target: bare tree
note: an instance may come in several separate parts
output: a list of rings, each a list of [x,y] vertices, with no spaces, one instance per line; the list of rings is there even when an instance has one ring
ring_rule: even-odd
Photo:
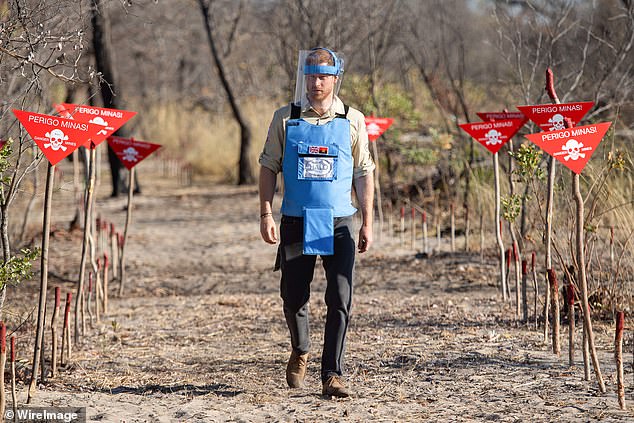
[[[0,133],[12,138],[15,142],[4,147],[0,153],[0,239],[3,251],[2,276],[0,283],[0,313],[6,294],[7,285],[21,282],[20,270],[30,270],[30,261],[35,257],[27,249],[22,256],[13,252],[9,232],[9,223],[13,203],[20,191],[20,187],[25,177],[42,162],[40,153],[31,154],[34,144],[26,135],[11,113],[12,108],[39,111],[50,111],[50,90],[55,83],[79,83],[89,78],[90,74],[82,71],[80,63],[84,50],[83,32],[80,23],[83,17],[72,1],[48,1],[32,2],[21,0],[11,0],[2,4],[0,37],[3,41],[0,47],[0,96],[4,101],[0,114]]]
[[[209,45],[216,69],[232,111],[234,117],[240,128],[240,156],[239,161],[238,184],[249,184],[255,181],[248,155],[251,143],[251,132],[242,111],[237,102],[233,87],[229,82],[222,58],[217,46],[216,35],[214,32],[214,23],[209,11],[213,0],[198,0],[201,12],[204,22]],[[243,5],[242,1],[235,22],[235,26],[237,27]]]

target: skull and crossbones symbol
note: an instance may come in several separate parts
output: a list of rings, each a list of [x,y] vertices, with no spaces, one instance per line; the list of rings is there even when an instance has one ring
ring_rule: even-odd
[[[63,145],[63,142],[68,140],[68,136],[64,134],[63,130],[57,129],[53,129],[49,134],[48,132],[44,135],[49,139],[49,143],[44,144],[45,149],[50,147],[53,151],[57,151],[60,149],[65,152],[68,148]]]
[[[500,132],[494,129],[490,129],[486,134],[485,137],[487,141],[486,140],[486,145],[491,145],[502,144],[503,141],[499,138],[503,135]]]
[[[565,127],[564,116],[558,113],[558,114],[553,115],[548,121],[551,125],[551,130],[561,130],[565,129]]]
[[[134,162],[138,161],[138,158],[139,154],[137,150],[132,147],[129,147],[124,150],[123,151],[123,155],[122,159],[125,161]]]
[[[569,139],[566,144],[562,146],[562,154],[568,154],[564,158],[565,161],[571,160],[575,161],[580,158],[585,158],[585,153],[582,153],[581,150],[584,146],[583,143],[579,142],[574,139]]]

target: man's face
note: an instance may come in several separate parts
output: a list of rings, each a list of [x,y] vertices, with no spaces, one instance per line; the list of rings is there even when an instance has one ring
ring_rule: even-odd
[[[308,98],[314,101],[321,101],[325,100],[333,94],[334,88],[338,77],[332,75],[316,74],[306,75],[306,86]]]

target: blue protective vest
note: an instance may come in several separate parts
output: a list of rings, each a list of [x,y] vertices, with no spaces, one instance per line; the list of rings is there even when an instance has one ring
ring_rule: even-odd
[[[339,115],[331,121],[322,125],[313,125],[300,118],[294,118],[294,112],[286,124],[286,136],[282,169],[284,180],[284,195],[281,211],[283,215],[302,217],[307,209],[330,209],[333,217],[352,216],[356,211],[351,202],[351,192],[353,172],[353,164],[349,120],[343,115]]]

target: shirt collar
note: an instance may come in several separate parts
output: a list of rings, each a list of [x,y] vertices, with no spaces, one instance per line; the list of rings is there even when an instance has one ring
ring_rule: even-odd
[[[302,114],[305,114],[311,117],[329,118],[333,117],[337,114],[345,114],[345,110],[343,102],[336,96],[334,96],[331,106],[323,115],[319,116],[308,102],[302,111]]]

